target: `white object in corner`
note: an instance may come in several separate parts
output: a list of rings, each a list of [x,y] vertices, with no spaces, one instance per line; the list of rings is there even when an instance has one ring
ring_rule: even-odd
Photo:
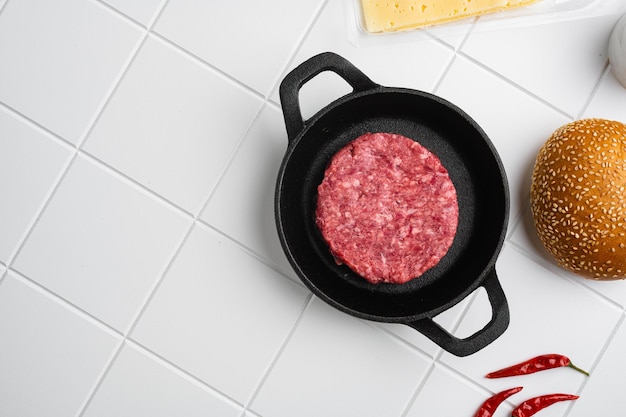
[[[621,84],[626,88],[626,14],[624,14],[617,22],[610,36],[608,50],[608,57],[615,75]]]

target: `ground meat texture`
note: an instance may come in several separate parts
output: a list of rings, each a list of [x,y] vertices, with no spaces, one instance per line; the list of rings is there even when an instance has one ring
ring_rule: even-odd
[[[404,283],[419,276],[437,264],[447,252],[454,238],[458,222],[458,205],[456,191],[447,171],[438,158],[416,141],[397,134],[383,133],[367,133],[352,141],[333,156],[325,172],[324,179],[318,187],[318,197],[316,211],[316,223],[338,264],[343,263],[371,283]]]

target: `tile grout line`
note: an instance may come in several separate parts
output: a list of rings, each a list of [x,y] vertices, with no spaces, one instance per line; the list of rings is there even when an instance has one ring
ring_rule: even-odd
[[[179,213],[182,216],[192,219],[195,217],[193,213],[187,210],[181,206],[165,197],[138,181],[101,159],[87,151],[83,149],[79,149],[77,152],[80,156],[98,166],[101,170],[105,171],[110,175],[121,181],[128,183],[132,187],[136,188],[140,192],[168,208]]]
[[[458,58],[457,51],[454,51],[451,58],[450,59],[441,73],[441,74],[438,79],[435,83],[431,90],[433,94],[437,94],[438,91],[446,77],[449,72]]]
[[[278,269],[279,265],[269,261],[252,249],[247,246],[242,242],[239,241],[234,237],[226,233],[215,226],[200,218],[195,218],[194,223],[199,227],[204,228],[218,235],[225,240],[229,242],[248,255],[258,261],[262,263],[271,269],[274,270],[284,276],[284,271],[282,272]]]
[[[51,135],[57,140],[69,143],[73,149],[73,153],[69,160],[61,170],[56,181],[51,186],[40,207],[35,213],[24,234],[17,244],[7,263],[7,268],[10,269],[13,263],[18,256],[41,219],[45,211],[53,199],[65,178],[68,174],[81,152],[81,148],[87,139],[112,97],[124,78],[126,74],[147,38],[147,32],[131,52],[125,66],[112,83],[112,87],[107,93],[102,103],[96,110],[93,117],[88,123],[88,127],[78,140],[76,144],[73,144],[42,125],[20,113],[20,112],[5,104],[1,103],[3,107],[9,108],[14,115],[19,115],[21,119]]]
[[[428,34],[440,43],[449,48],[453,50],[452,58],[451,58],[435,83],[432,89],[433,94],[436,94],[447,75],[456,61],[460,52],[462,48],[469,38],[474,30],[477,21],[475,18],[472,24],[458,46],[453,46],[447,43],[443,40],[433,34]]]
[[[208,391],[225,402],[238,408],[244,409],[243,405],[219,390],[211,386],[190,372],[172,362],[168,359],[140,343],[128,337],[124,342],[135,349],[140,350],[143,354],[167,369],[172,372],[183,378],[197,387]]]
[[[82,149],[78,151],[82,156],[98,166],[119,180],[127,182],[132,187],[137,188],[139,192],[143,193],[150,198],[176,212],[181,216],[186,218],[194,224],[204,227],[221,236],[243,251],[247,254],[270,268],[286,278],[291,280],[287,273],[276,263],[269,261],[256,251],[235,239],[234,237],[226,234],[200,217],[205,209],[213,195],[215,189],[221,180],[220,177],[197,213],[193,214],[182,207],[164,197],[120,171]]]
[[[608,59],[605,62],[603,69],[591,92],[587,98],[581,109],[577,115],[576,115],[575,119],[581,119],[584,113],[586,112],[601,86],[603,81],[608,75],[611,69]]]
[[[93,399],[109,373],[113,367],[123,348],[128,344],[132,344],[142,347],[144,351],[151,353],[152,355],[161,359],[161,361],[168,364],[184,374],[193,377],[194,380],[201,382],[203,386],[209,388],[212,392],[217,390],[204,383],[183,369],[166,360],[166,359],[130,338],[130,336],[148,307],[151,301],[162,284],[169,270],[175,261],[195,227],[196,222],[190,222],[190,225],[170,259],[166,264],[163,270],[158,276],[152,288],[150,289],[146,298],[128,327],[121,333],[121,342],[111,359],[98,379],[95,385],[82,406],[78,417],[82,417],[86,412]]]
[[[301,38],[295,44],[291,53],[285,63],[285,64],[278,73],[278,77],[273,82],[273,84],[267,95],[267,100],[270,100],[270,97],[276,93],[287,70],[294,62],[297,55],[307,39],[325,9],[330,0],[323,0],[320,4],[319,9],[315,13],[310,25],[304,32]],[[280,103],[276,104],[280,107]]]
[[[152,25],[152,17],[147,24],[144,24],[124,12],[109,4],[105,2],[107,0],[91,0],[103,9],[107,10],[108,12],[116,15],[120,18],[133,25],[141,28],[141,30],[146,31]]]
[[[434,355],[427,369],[407,403],[400,415],[400,417],[407,417],[409,412],[411,411],[417,399],[426,385],[429,379],[433,373],[437,363],[438,359]]]
[[[277,263],[269,260],[254,250],[243,243],[238,241],[232,236],[225,233],[219,229],[205,221],[201,219],[196,219],[195,224],[201,227],[203,227],[220,236],[257,261],[263,264],[286,279],[302,288],[306,288],[304,284],[299,280],[294,280],[288,273],[292,271],[286,271]]]
[[[71,166],[81,153],[81,148],[97,124],[113,96],[118,89],[140,52],[149,37],[151,30],[151,26],[142,29],[144,32],[140,40],[135,48],[131,53],[127,61],[125,66],[117,78],[113,83],[106,97],[90,122],[90,126],[87,128],[77,146],[76,151],[66,171],[64,177],[69,171]],[[87,394],[77,414],[78,417],[82,417],[87,412],[88,408],[96,394],[114,365],[122,350],[126,343],[128,333],[122,333],[123,337],[119,345],[97,379],[94,385]],[[153,24],[156,22],[169,1],[165,0],[155,14],[154,19],[150,22]],[[131,323],[131,328],[135,324]]]
[[[196,226],[196,222],[191,222],[180,243],[176,248],[174,252],[158,277],[152,288],[148,292],[148,294],[143,303],[139,308],[137,313],[124,333],[124,340],[128,339],[145,313],[149,305],[161,286],[167,275],[192,233]]]
[[[254,390],[251,396],[246,403],[244,409],[242,416],[245,416],[247,411],[250,410],[252,405],[258,396],[270,375],[296,331],[305,313],[315,298],[311,291],[309,292],[300,312],[289,332]],[[311,23],[294,47],[290,56],[286,61],[277,78],[273,81],[273,85],[268,92],[263,107],[264,108],[273,104],[270,98],[275,92],[279,88],[281,80],[287,70],[294,61],[296,56],[316,24],[327,5],[329,0],[323,0],[315,13]],[[276,106],[280,108],[279,102]],[[273,271],[277,269],[272,267]],[[277,271],[282,275],[284,273]]]
[[[95,383],[87,395],[85,401],[81,405],[78,412],[77,416],[82,417],[87,410],[89,405],[92,401],[96,393],[104,382],[104,380],[111,370],[113,366],[120,354],[125,344],[125,339],[122,339],[114,350],[108,362],[104,368],[98,376]]]
[[[601,350],[601,351],[589,370],[590,374],[596,369],[604,356],[611,345],[617,334],[620,330],[626,321],[626,312],[623,308],[619,319],[616,324],[609,338],[605,342]],[[590,379],[586,378],[579,392],[583,391],[589,380]]]
[[[306,312],[309,308],[315,298],[313,294],[310,291],[303,303],[300,311],[293,325],[284,340],[281,344],[276,354],[273,358],[247,402],[245,403],[244,412],[250,409],[250,408],[256,399],[270,375],[296,331]]]
[[[105,322],[96,316],[90,313],[79,306],[68,300],[39,283],[18,271],[13,269],[11,272],[17,280],[30,287],[34,290],[51,299],[73,313],[80,316],[85,320],[90,322],[94,325],[109,333],[119,336],[123,336],[123,333]],[[5,275],[9,276],[9,270],[7,269]]]
[[[154,29],[154,28],[164,12],[167,6],[168,6],[169,0],[161,0],[161,4],[157,7],[156,11],[148,21],[146,28],[147,30],[148,28],[151,33]]]
[[[597,356],[592,365],[590,369],[587,369],[592,376],[594,371],[602,360],[608,349],[626,320],[626,311],[622,310],[620,317],[611,334],[604,343],[600,352]],[[589,382],[589,378],[585,378],[579,388],[577,392],[578,395],[581,395]],[[568,407],[563,417],[569,416],[573,409],[576,403],[571,403]]]
[[[8,275],[8,267],[7,269],[5,265],[2,274],[0,274],[0,288],[1,288],[5,280]],[[2,265],[4,265],[3,263]]]
[[[7,272],[11,269],[15,260],[37,224],[53,197],[56,193],[59,185],[65,177],[76,156],[77,150],[76,146],[47,128],[24,115],[11,107],[0,101],[0,108],[21,122],[39,131],[48,139],[55,142],[73,154],[67,157],[52,184],[43,197],[39,207],[35,211],[28,223],[23,233],[14,246],[6,261]]]
[[[126,68],[118,81],[114,85],[100,109],[96,111],[89,127],[77,145],[73,144],[33,120],[0,102],[0,107],[5,106],[8,111],[49,134],[64,145],[71,147],[74,151],[68,166],[62,170],[64,176],[58,181],[61,182],[73,164],[78,155],[85,157],[120,179],[129,183],[156,200],[184,216],[193,219],[194,223],[199,223],[218,233],[252,256],[291,281],[293,281],[279,265],[268,261],[262,256],[230,236],[225,235],[218,229],[204,221],[200,217],[222,180],[224,175],[253,125],[259,118],[262,112],[267,106],[281,107],[270,100],[270,94],[265,98],[254,90],[229,76],[205,61],[176,44],[124,14],[99,0],[93,0],[111,13],[118,14],[131,24],[146,32],[135,52],[131,55]],[[134,61],[139,50],[150,36],[160,39],[200,65],[225,77],[228,81],[236,83],[252,94],[264,100],[257,113],[246,130],[241,136],[230,157],[196,216],[182,207],[151,189],[82,148],[83,143],[87,140],[112,97],[119,87],[128,69]],[[160,11],[154,14],[149,26],[153,25],[157,22],[166,6],[168,0],[163,0]],[[310,26],[314,25],[328,1],[324,0]],[[27,228],[29,236],[42,213],[37,212],[31,226]],[[14,258],[15,258],[23,245],[22,241],[17,243]],[[47,204],[52,199],[52,195],[44,199]],[[298,46],[299,47],[310,31],[309,29]],[[55,193],[58,185],[54,184],[53,188]],[[24,236],[23,241],[27,240],[28,236]],[[45,210],[45,205],[40,212]]]
[[[43,135],[48,139],[53,141],[62,147],[72,152],[76,151],[77,146],[71,142],[23,113],[0,100],[0,111],[4,111],[22,123],[32,128]]]
[[[11,269],[12,264],[37,223],[65,177],[78,156],[83,156],[95,163],[112,174],[140,189],[150,196],[155,198],[162,203],[187,217],[193,218],[194,216],[183,208],[140,183],[82,148],[104,111],[125,77],[127,72],[149,36],[150,30],[100,0],[93,0],[99,5],[127,20],[142,29],[145,33],[135,49],[131,53],[124,68],[119,75],[117,79],[113,81],[112,87],[107,93],[103,102],[96,110],[88,127],[76,144],[72,143],[66,139],[15,109],[0,100],[0,110],[6,111],[16,118],[45,134],[73,153],[69,160],[59,172],[59,177],[51,186],[48,195],[44,196],[42,205],[34,214],[30,224],[26,227],[25,235],[16,244],[12,254],[7,262],[7,270]],[[156,21],[169,0],[163,0],[161,11],[155,13],[152,23]]]
[[[273,86],[269,89],[267,95],[262,95],[251,87],[235,79],[194,54],[162,36],[159,33],[154,35],[158,37],[202,65],[214,71],[240,86],[254,95],[262,99],[262,104],[257,113],[240,137],[236,145],[225,164],[215,183],[211,189],[206,199],[202,205],[197,218],[204,212],[215,192],[223,180],[225,174],[228,170],[251,129],[259,119],[265,109],[269,106],[274,104],[271,97],[280,84],[281,75],[277,80],[273,82]],[[316,12],[311,24],[295,47],[290,59],[288,59],[286,65],[280,72],[282,74],[291,63],[321,14],[329,0],[323,0],[319,10]],[[234,241],[239,245],[244,247],[246,246]]]
[[[510,218],[510,224],[507,230],[505,240],[506,242],[512,241],[512,238],[516,233],[518,229],[523,227],[524,221],[524,214],[527,210],[530,211],[530,192],[527,192],[524,198],[524,204],[522,204],[517,213],[515,218]]]
[[[101,328],[106,332],[119,337],[119,345],[114,351],[111,357],[109,364],[98,378],[98,382],[94,390],[97,390],[102,384],[105,377],[110,371],[116,359],[125,345],[132,345],[153,357],[158,359],[161,364],[193,380],[195,384],[225,400],[243,408],[243,406],[220,391],[201,380],[197,377],[143,345],[128,336],[133,330],[129,330],[125,332],[117,330],[105,322],[70,301],[51,291],[37,282],[22,274],[19,271],[13,270],[16,279],[57,303],[61,304],[65,308],[84,319]],[[0,278],[0,286],[4,278],[8,277],[9,270],[7,269]],[[196,223],[192,223],[190,231]],[[82,408],[84,408],[88,405],[86,402]],[[170,262],[166,269],[172,264]],[[83,415],[85,410],[79,415]],[[185,236],[186,239],[190,233]]]
[[[163,35],[155,31],[151,28],[149,31],[149,35],[160,41],[184,55],[193,62],[199,65],[203,68],[209,70],[216,75],[232,83],[252,95],[262,100],[267,99],[262,93],[254,89],[254,88],[235,78],[223,70],[207,61],[198,55],[177,44]]]
[[[180,243],[176,248],[171,258],[164,268],[127,330],[122,333],[122,340],[82,407],[79,416],[83,416],[125,345],[130,344],[138,346],[167,365],[190,378],[205,389],[222,398],[240,406],[237,402],[199,379],[190,373],[133,340],[130,335],[136,327],[165,278],[168,271],[174,263],[189,237],[196,227],[204,225],[217,232],[223,234],[210,225],[202,221],[200,217],[220,182],[224,174],[249,131],[260,116],[269,98],[263,98],[263,103],[255,116],[246,130],[241,136],[228,162],[197,213],[193,214],[152,190],[81,148],[77,148],[76,153],[84,156],[130,183],[189,219],[192,220]],[[147,28],[141,27],[146,32],[123,74],[127,72],[142,46],[151,35],[161,40],[202,66],[214,72],[248,91],[255,96],[260,96],[257,92],[183,48],[175,44],[152,30],[152,26],[156,23],[167,4],[167,0],[165,0]],[[107,104],[121,83],[123,76],[111,91],[109,97],[93,120],[90,128],[84,136],[83,143],[94,128],[105,109]],[[247,251],[245,246],[234,240],[229,236],[224,235],[228,240]],[[269,265],[272,269],[276,270],[275,266]],[[242,408],[243,416],[246,408]],[[134,24],[138,23],[131,19]],[[255,254],[255,259],[259,256]]]
[[[5,4],[0,5],[0,16],[1,16],[3,12],[6,8],[6,6],[9,2],[11,0],[7,0],[3,3]]]
[[[569,120],[572,120],[576,116],[568,113],[540,96],[501,74],[460,50],[459,50],[458,54],[466,59],[470,62],[479,67],[493,76],[523,93],[529,97],[541,103],[555,111],[557,113]]]
[[[116,360],[119,356],[124,346],[131,345],[140,350],[157,361],[163,366],[181,375],[192,382],[197,386],[207,391],[234,406],[244,409],[242,405],[222,392],[206,383],[186,370],[173,363],[147,347],[127,336],[123,332],[116,329],[85,310],[57,294],[52,292],[47,288],[17,271],[13,271],[15,279],[56,303],[69,310],[78,316],[87,321],[100,328],[104,331],[118,338],[119,344],[114,350],[107,365],[98,377],[94,390],[97,391],[112,368]],[[8,268],[0,277],[0,286],[2,282],[8,275]],[[86,403],[80,408],[83,409],[87,407],[89,403]],[[86,410],[82,410],[80,415],[83,415]],[[89,401],[90,404],[93,397]]]
[[[270,375],[296,331],[303,318],[305,313],[315,298],[312,292],[309,292],[295,321],[289,332],[255,388],[252,394],[244,406],[244,410],[241,416],[245,416],[248,410],[252,411],[251,407],[265,384]],[[264,109],[268,106],[272,105],[270,98],[279,86],[282,78],[285,72],[293,62],[297,54],[313,29],[327,5],[329,0],[323,0],[315,14],[309,26],[295,46],[290,56],[281,70],[277,79],[273,82],[273,86],[269,90],[265,98],[262,109]],[[265,264],[283,275],[283,273],[265,262]],[[290,280],[292,280],[288,277],[284,277]],[[233,161],[231,160],[228,165]]]
[[[506,245],[535,264],[549,271],[560,278],[568,281],[575,285],[580,287],[589,294],[619,311],[623,311],[625,307],[618,302],[610,298],[606,295],[586,285],[586,279],[567,275],[567,271],[561,268],[536,254],[529,251],[515,242],[507,240]]]
[[[437,360],[435,367],[439,367],[443,370],[453,375],[457,378],[462,381],[466,384],[479,390],[485,392],[489,394],[494,394],[498,391],[487,387],[471,377],[464,374],[450,365],[449,365],[444,362]]]
[[[98,7],[116,15],[127,22],[139,27],[145,31],[150,26],[145,25],[134,18],[113,6],[105,2],[107,0],[91,0],[91,2],[98,5]]]
[[[404,409],[399,415],[399,417],[406,417],[412,408],[416,400],[423,389],[444,352],[443,348],[438,346],[432,355],[425,350],[419,347],[414,345],[394,332],[381,326],[377,326],[376,323],[365,320],[363,323],[379,331],[403,348],[408,350],[413,354],[423,359],[428,364],[427,368],[418,384],[408,400]],[[404,323],[395,323],[397,324],[408,325]],[[429,343],[435,343],[429,340]]]
[[[233,237],[225,234],[214,226],[207,222],[201,219],[201,215],[206,209],[232,163],[238,151],[241,147],[246,137],[254,125],[259,119],[266,108],[271,107],[280,111],[280,104],[273,101],[271,97],[280,84],[281,76],[273,83],[266,96],[261,95],[250,87],[242,83],[190,52],[159,34],[154,34],[159,38],[200,64],[223,75],[228,79],[243,87],[255,95],[261,98],[263,102],[257,113],[241,137],[208,195],[201,207],[197,216],[194,217],[194,221],[201,224],[232,242],[251,256],[258,260],[270,268],[291,281],[294,281],[276,263],[270,262],[255,251],[244,244],[238,241]],[[301,38],[296,44],[290,58],[287,61],[280,73],[284,73],[294,60],[299,50],[313,28],[329,1],[330,0],[323,0],[319,8],[316,12],[312,20],[310,25]]]
[[[239,138],[237,138],[236,143],[223,166],[223,168],[217,177],[214,183],[210,188],[206,197],[200,206],[200,208],[194,218],[195,221],[201,221],[202,214],[208,206],[214,194],[222,182],[226,173],[232,164],[238,152],[243,145],[247,136],[253,127],[260,118],[267,105],[267,99],[265,99],[257,112]]]
[[[83,146],[95,128],[115,94],[119,88],[147,40],[149,36],[149,31],[143,29],[145,32],[134,49],[130,54],[121,71],[117,78],[113,81],[109,90],[105,95],[105,98],[96,110],[82,136],[77,143],[76,148],[77,153],[81,151]]]
[[[44,197],[43,202],[33,215],[22,236],[15,246],[7,261],[7,270],[13,270],[13,264],[20,253],[41,219],[44,213],[58,191],[62,182],[67,175],[77,156],[76,151],[64,165],[49,190]]]
[[[372,327],[381,332],[395,343],[408,350],[412,353],[424,359],[425,362],[435,360],[442,348],[437,345],[433,354],[429,353],[426,349],[415,345],[406,339],[381,325],[390,324],[406,326],[411,327],[405,323],[394,323],[376,322],[372,322],[366,319],[362,319],[364,323]],[[413,329],[417,334],[420,331]],[[434,344],[435,343],[427,339],[430,343]]]
[[[406,417],[415,403],[421,392],[427,383],[429,378],[431,377],[435,369],[439,367],[465,383],[479,390],[494,394],[493,390],[487,388],[475,380],[465,375],[456,369],[441,361],[441,357],[445,352],[445,350],[440,348],[438,352],[433,357],[430,365],[414,394],[407,405],[406,410],[402,413],[400,417]]]
[[[104,0],[94,0],[102,7],[115,14],[129,23],[143,31],[147,32],[148,36],[157,39],[182,54],[187,58],[206,69],[236,85],[251,94],[262,100],[264,99],[263,94],[257,91],[252,87],[235,78],[223,70],[207,61],[198,55],[169,39],[165,36],[155,31],[154,27],[157,23],[165,9],[169,0],[162,0],[160,8],[149,20],[147,24],[142,23],[127,15],[123,12],[105,3]]]

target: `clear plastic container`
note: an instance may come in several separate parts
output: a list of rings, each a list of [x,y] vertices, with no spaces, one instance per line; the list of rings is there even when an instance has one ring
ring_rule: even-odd
[[[392,42],[413,41],[423,39],[431,39],[433,35],[442,36],[465,34],[472,27],[473,32],[498,30],[537,25],[562,21],[621,14],[626,13],[626,0],[539,0],[535,3],[504,11],[486,14],[423,28],[410,29],[394,32],[373,33],[366,31],[362,11],[361,0],[344,0],[348,40],[355,46],[361,46],[378,45]]]

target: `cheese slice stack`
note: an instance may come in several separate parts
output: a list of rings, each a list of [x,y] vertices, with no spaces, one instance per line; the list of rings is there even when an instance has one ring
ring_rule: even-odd
[[[397,0],[393,1],[377,0],[361,0],[365,25],[368,33],[387,32],[424,27],[478,15],[500,11],[530,4],[539,0],[410,0]]]

